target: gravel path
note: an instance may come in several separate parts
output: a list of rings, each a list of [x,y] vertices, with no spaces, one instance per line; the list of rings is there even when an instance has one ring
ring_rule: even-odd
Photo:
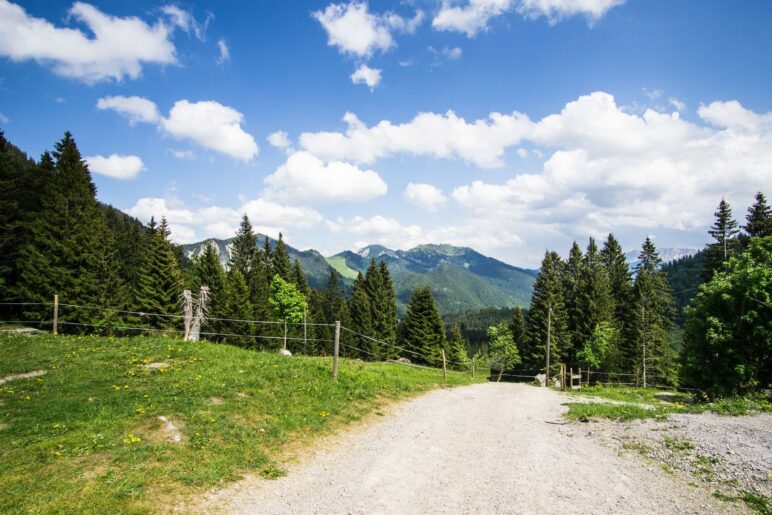
[[[628,450],[665,464],[682,473],[691,480],[703,483],[713,491],[718,490],[725,494],[740,495],[744,492],[750,492],[772,500],[772,481],[768,475],[772,469],[772,414],[761,414],[750,416],[722,416],[711,413],[670,415],[666,421],[640,420],[624,423],[598,421],[582,426],[587,435],[616,450]]]
[[[724,503],[662,471],[656,465],[630,459],[584,435],[576,424],[565,424],[562,418],[567,398],[555,392],[525,385],[489,383],[433,392],[396,406],[387,417],[367,426],[339,435],[337,444],[312,455],[290,469],[288,476],[272,481],[252,477],[206,496],[199,510],[251,513],[557,513],[699,513],[740,510],[742,506]]]

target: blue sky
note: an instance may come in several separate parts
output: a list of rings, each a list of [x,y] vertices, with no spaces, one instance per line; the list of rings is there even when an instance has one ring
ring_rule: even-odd
[[[427,242],[467,245],[516,265],[535,266],[547,248],[566,252],[571,242],[613,231],[630,250],[651,234],[659,246],[702,246],[716,204],[725,195],[741,219],[755,192],[772,187],[772,30],[772,1],[503,0],[328,2],[106,2],[0,1],[0,122],[9,139],[36,157],[70,129],[93,170],[99,198],[141,218],[168,216],[177,242],[231,235],[244,211],[264,233],[284,232],[290,244],[330,254],[374,242],[401,249]]]

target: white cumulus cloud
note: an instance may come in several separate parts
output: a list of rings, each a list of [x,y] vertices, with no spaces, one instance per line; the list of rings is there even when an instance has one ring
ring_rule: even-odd
[[[85,158],[90,170],[97,173],[118,179],[133,179],[142,171],[146,169],[143,162],[140,157],[132,155],[124,155],[112,154],[106,157],[99,155],[90,156]]]
[[[155,103],[142,97],[134,96],[127,97],[123,96],[109,96],[98,99],[97,108],[101,110],[112,110],[126,117],[131,125],[141,122],[146,123],[157,123],[162,118]]]
[[[407,185],[403,194],[406,200],[413,204],[418,206],[427,211],[432,212],[436,211],[447,203],[447,198],[440,189],[430,184],[412,183],[412,182]]]
[[[388,23],[381,17],[368,12],[368,4],[360,2],[353,2],[345,4],[330,4],[322,11],[317,11],[312,14],[324,28],[328,36],[328,45],[337,47],[341,52],[348,53],[361,57],[369,57],[376,50],[385,51],[390,49],[394,44]]]
[[[107,80],[135,79],[140,75],[144,64],[168,65],[177,63],[176,50],[171,38],[175,25],[159,20],[151,25],[136,17],[119,17],[110,15],[87,3],[75,2],[70,9],[68,19],[78,21],[87,27],[88,33],[77,28],[57,27],[45,19],[30,16],[22,7],[7,0],[0,0],[0,54],[15,61],[33,60],[43,64],[51,64],[55,73],[89,83]]]
[[[574,15],[584,15],[590,23],[598,20],[611,8],[623,4],[626,0],[466,0],[462,2],[453,2],[449,0],[443,0],[442,7],[432,20],[432,26],[438,30],[461,32],[472,38],[480,32],[487,30],[490,20],[506,13],[516,11],[526,18],[534,18],[545,17],[552,23]]]
[[[162,128],[169,134],[178,139],[191,139],[203,147],[219,152],[244,161],[251,161],[258,153],[258,146],[253,137],[242,129],[243,115],[234,109],[214,101],[207,101],[191,102],[187,100],[180,100],[175,103],[168,116],[161,121]]]
[[[292,145],[287,132],[279,130],[272,133],[268,135],[266,139],[270,145],[283,151],[289,154],[294,152]]]
[[[125,211],[147,224],[153,216],[158,223],[165,216],[171,230],[171,240],[177,243],[190,243],[213,237],[222,238],[232,237],[236,232],[242,215],[246,214],[250,219],[256,231],[275,236],[279,233],[294,229],[308,229],[322,222],[323,216],[311,208],[287,205],[261,198],[246,200],[237,208],[218,206],[209,206],[198,208],[190,208],[177,198],[144,197],[140,199],[130,208]]]
[[[214,101],[191,102],[187,100],[176,101],[166,118],[160,115],[156,106],[152,101],[141,97],[106,97],[98,100],[97,105],[99,109],[113,110],[129,119],[130,123],[144,122],[155,124],[165,133],[176,139],[189,139],[208,149],[245,161],[250,161],[258,154],[259,148],[253,137],[242,129],[244,118],[242,114],[234,109]]]
[[[320,202],[341,201],[365,201],[387,193],[387,185],[376,172],[369,170],[362,170],[352,164],[336,161],[326,163],[312,153],[300,151],[293,154],[271,175],[265,178],[268,194],[273,197],[296,201]]]
[[[381,70],[372,68],[363,63],[350,77],[353,84],[366,84],[372,91],[379,83],[381,79]]]
[[[326,160],[343,160],[370,164],[380,158],[397,153],[404,153],[442,158],[460,158],[483,168],[503,167],[503,154],[507,147],[517,144],[531,129],[532,123],[526,115],[516,112],[510,115],[492,112],[488,118],[468,122],[451,111],[444,114],[420,113],[409,122],[397,124],[384,120],[369,128],[352,113],[346,113],[343,120],[349,125],[345,133],[331,132],[303,133],[299,139],[301,147]]]

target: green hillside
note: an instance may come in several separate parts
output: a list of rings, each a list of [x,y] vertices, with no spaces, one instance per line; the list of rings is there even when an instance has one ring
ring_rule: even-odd
[[[331,266],[321,254],[315,250],[301,251],[288,245],[286,247],[290,257],[293,261],[298,258],[305,273],[310,286],[318,289],[323,287],[327,281],[331,270]],[[214,239],[214,238],[191,244],[186,244],[181,246],[184,257],[191,258],[199,255],[203,252],[205,243],[213,242],[217,247],[220,260],[225,266],[228,262],[229,258],[229,247],[234,238],[224,239]],[[274,248],[276,244],[276,240],[267,236],[260,234],[258,236],[258,246],[263,246],[266,237]]]
[[[331,358],[285,357],[276,353],[256,352],[221,344],[191,343],[169,338],[52,337],[0,334],[0,377],[43,370],[43,375],[0,383],[0,513],[130,513],[159,511],[159,503],[214,487],[254,472],[271,478],[284,473],[278,460],[290,447],[295,449],[370,413],[392,400],[436,387],[442,380],[442,372],[392,364],[342,360],[338,383],[331,380]],[[471,383],[470,374],[451,373],[449,384]],[[161,416],[173,424],[176,430],[166,428]],[[172,504],[161,507],[160,511],[172,510]]]
[[[339,255],[326,258],[327,263],[345,278],[353,280],[356,279],[358,273],[357,270],[350,268],[346,263],[345,257]]]
[[[403,312],[414,286],[427,284],[431,287],[441,313],[453,313],[488,307],[500,307],[529,306],[531,293],[537,271],[518,268],[481,254],[469,248],[446,245],[422,245],[407,251],[395,251],[379,245],[371,245],[357,252],[346,251],[326,259],[340,273],[344,271],[350,274],[365,271],[371,259],[384,260],[389,267],[397,289],[398,307]]]
[[[429,284],[434,294],[441,313],[452,313],[488,307],[498,307],[529,306],[536,271],[518,268],[481,254],[469,248],[446,245],[422,245],[407,251],[395,251],[380,245],[371,245],[357,252],[345,251],[327,258],[314,250],[300,251],[290,246],[286,247],[292,259],[299,259],[310,285],[316,288],[322,288],[333,270],[341,275],[345,286],[350,286],[359,272],[365,272],[372,258],[385,261],[389,268],[396,286],[400,314],[404,312],[411,293],[416,286]],[[188,258],[200,255],[203,251],[205,242],[213,242],[217,247],[221,262],[227,264],[229,257],[229,246],[233,239],[213,239],[182,246],[183,255]],[[267,236],[259,234],[259,246]],[[275,240],[269,238],[270,244],[275,245]]]

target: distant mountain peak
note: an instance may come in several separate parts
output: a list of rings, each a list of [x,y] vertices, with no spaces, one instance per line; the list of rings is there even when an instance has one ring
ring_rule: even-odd
[[[366,258],[374,258],[376,259],[384,255],[395,257],[397,256],[397,253],[393,250],[386,247],[382,245],[377,244],[373,244],[367,246],[360,249],[355,253],[360,256]]]
[[[656,249],[663,264],[669,263],[685,257],[689,257],[693,256],[699,252],[699,249],[674,247],[665,247]],[[634,267],[639,261],[640,249],[635,249],[624,254],[629,264]]]

